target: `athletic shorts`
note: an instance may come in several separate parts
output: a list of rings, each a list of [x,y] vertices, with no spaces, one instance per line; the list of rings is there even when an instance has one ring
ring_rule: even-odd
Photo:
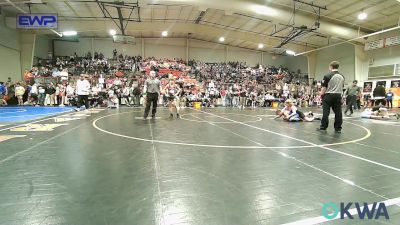
[[[300,119],[305,119],[305,114],[301,111],[298,110],[296,111],[298,116],[299,116]]]

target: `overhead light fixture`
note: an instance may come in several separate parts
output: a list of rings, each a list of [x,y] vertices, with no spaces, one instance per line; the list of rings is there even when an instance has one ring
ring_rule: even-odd
[[[112,29],[110,31],[109,29],[109,33],[112,37],[113,36],[117,34],[116,30]]]
[[[264,48],[264,44],[260,43],[259,45],[258,43],[258,48],[260,49]]]
[[[63,34],[61,35],[66,36],[76,36],[77,35],[77,31],[65,31],[61,33]]]
[[[163,37],[167,37],[168,35],[168,31],[163,31],[162,34]]]
[[[289,55],[295,55],[296,53],[294,51],[290,50],[286,50],[286,54]]]
[[[276,10],[270,7],[263,5],[254,5],[250,6],[250,9],[254,12],[258,14],[269,16],[277,16],[277,14],[278,14]]]
[[[224,37],[220,37],[219,40],[219,42],[224,42],[225,40],[225,38]]]
[[[362,12],[358,15],[358,19],[361,20],[363,20],[367,18],[368,14],[364,12]]]

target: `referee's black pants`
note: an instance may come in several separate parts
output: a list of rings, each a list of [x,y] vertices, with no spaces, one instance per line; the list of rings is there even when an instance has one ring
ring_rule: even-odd
[[[323,116],[321,122],[321,129],[327,129],[329,124],[329,120],[330,108],[331,110],[331,107],[335,114],[335,119],[334,126],[335,130],[341,130],[342,128],[343,119],[342,112],[342,101],[341,94],[332,94],[328,93],[324,95],[322,103],[323,109]]]
[[[89,109],[89,104],[88,95],[78,95],[78,101],[77,103],[78,109],[81,108],[82,104],[83,106],[83,102],[85,104],[85,108],[88,109]]]
[[[153,104],[152,111],[152,116],[154,117],[156,113],[157,109],[158,97],[158,93],[147,93],[146,98],[146,103],[144,115],[144,118],[147,118],[150,110],[151,104]]]

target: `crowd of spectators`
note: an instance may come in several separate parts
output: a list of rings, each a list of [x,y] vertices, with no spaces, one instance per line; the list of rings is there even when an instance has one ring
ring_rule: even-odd
[[[297,72],[292,72],[284,67],[279,67],[258,65],[254,68],[239,62],[217,63],[206,63],[192,60],[187,63],[181,59],[169,59],[143,58],[139,56],[124,56],[113,50],[113,59],[106,59],[102,53],[89,53],[82,57],[75,55],[67,57],[59,57],[52,60],[39,59],[37,65],[30,70],[25,72],[25,81],[17,82],[4,82],[0,90],[5,89],[0,95],[9,96],[0,104],[5,105],[7,100],[8,104],[31,105],[70,105],[75,103],[74,96],[75,78],[81,74],[87,74],[92,87],[91,95],[94,103],[99,99],[110,100],[110,94],[121,105],[142,105],[141,95],[142,87],[147,74],[152,70],[158,72],[163,84],[167,84],[168,78],[175,77],[182,90],[181,99],[182,105],[191,106],[193,102],[199,101],[205,106],[214,107],[218,105],[229,107],[244,107],[248,106],[255,107],[270,106],[275,102],[284,101],[289,98],[293,99],[299,105],[307,106],[320,105],[321,100],[318,94],[319,82],[309,84],[307,78],[300,77]],[[165,104],[165,98],[161,97],[160,104]],[[96,104],[105,104],[105,100]]]

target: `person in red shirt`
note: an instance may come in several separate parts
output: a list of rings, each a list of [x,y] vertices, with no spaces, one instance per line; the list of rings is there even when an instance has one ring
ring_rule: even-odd
[[[225,107],[226,105],[226,93],[225,88],[222,88],[220,92],[222,102],[222,106]]]

